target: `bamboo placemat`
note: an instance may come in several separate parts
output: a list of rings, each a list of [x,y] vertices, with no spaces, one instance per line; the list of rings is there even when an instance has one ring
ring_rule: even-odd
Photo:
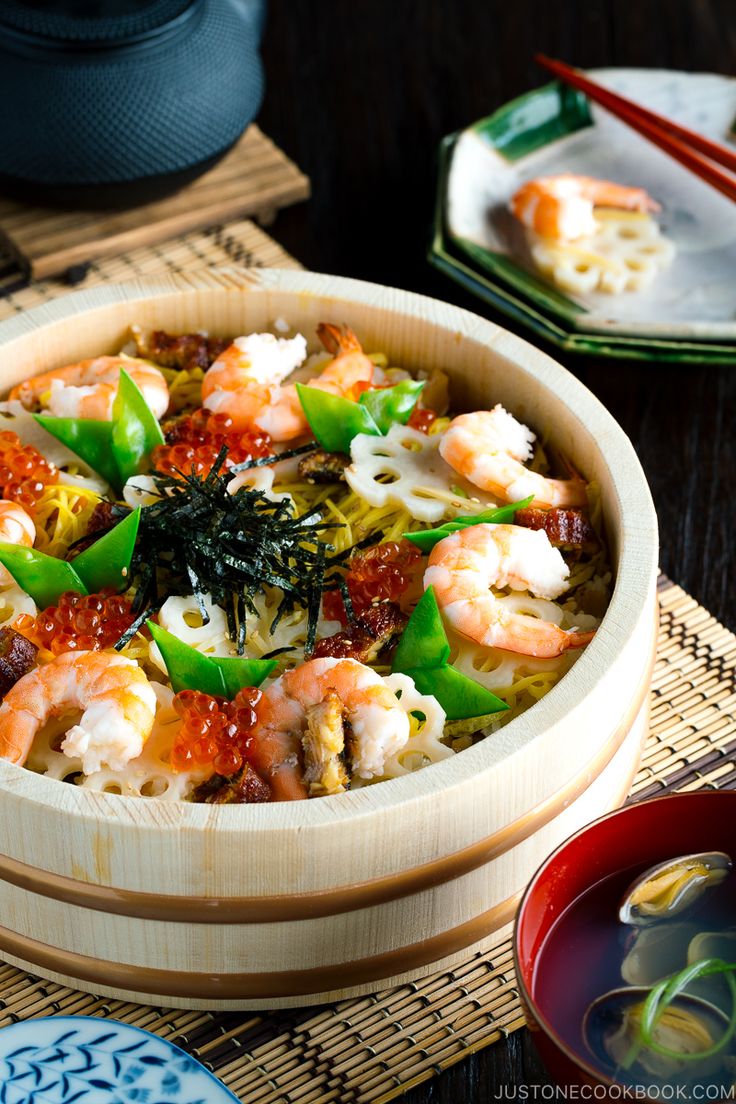
[[[279,208],[307,198],[310,190],[309,179],[254,123],[219,163],[188,186],[162,200],[123,211],[64,211],[27,205],[0,197],[0,233],[26,273],[36,278],[55,276],[104,256],[111,256],[166,240],[190,231],[254,214],[267,222]]]
[[[157,1033],[184,1047],[207,1065],[247,1104],[383,1104],[518,1028],[522,1023],[509,940],[490,953],[473,955],[458,967],[376,994],[322,1007],[275,1013],[201,1013],[140,1006],[85,994],[37,978],[10,966],[0,966],[0,1026],[41,1015],[86,1014],[119,1019]],[[667,791],[736,786],[736,638],[680,588],[661,576],[659,590],[661,620],[658,656],[654,677],[651,732],[632,792],[633,801]]]
[[[54,1014],[88,1014],[119,1019],[158,1033],[189,1050],[219,1076],[246,1104],[383,1104],[521,1026],[522,1018],[514,979],[510,941],[505,941],[488,953],[470,956],[460,966],[384,992],[327,1006],[274,1013],[202,1013],[141,1006],[80,993],[0,963],[0,1027],[19,1020]],[[653,687],[652,729],[631,796],[636,800],[669,790],[736,786],[736,638],[675,584],[660,578],[660,638]],[[250,221],[241,221],[92,264],[86,282],[113,281],[169,270],[188,271],[209,265],[299,267],[298,262]],[[36,305],[69,289],[56,281],[33,281],[30,286],[0,299],[0,318]]]

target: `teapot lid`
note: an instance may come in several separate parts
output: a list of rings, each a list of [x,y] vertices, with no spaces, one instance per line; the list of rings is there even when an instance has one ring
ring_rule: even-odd
[[[197,6],[195,0],[110,0],[56,0],[51,4],[44,0],[4,0],[0,6],[0,25],[33,37],[55,40],[60,43],[114,45],[154,33],[182,15],[192,6]]]

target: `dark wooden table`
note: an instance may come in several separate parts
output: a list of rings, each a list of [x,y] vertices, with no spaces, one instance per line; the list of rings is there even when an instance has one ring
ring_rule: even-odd
[[[734,74],[736,56],[736,5],[730,0],[484,0],[272,0],[264,45],[267,91],[259,123],[312,177],[313,199],[280,215],[272,233],[310,269],[368,279],[429,294],[485,314],[511,329],[515,327],[432,270],[425,260],[434,192],[435,151],[441,137],[486,114],[510,98],[545,82],[531,57],[539,50],[586,67],[609,65],[659,67]],[[567,357],[550,348],[608,407],[632,439],[650,482],[661,523],[661,567],[729,627],[736,630],[736,587],[733,580],[732,551],[736,528],[736,368],[665,365]],[[407,1104],[458,1104],[492,1100],[502,1086],[543,1083],[546,1079],[525,1032],[519,1032],[406,1095]]]

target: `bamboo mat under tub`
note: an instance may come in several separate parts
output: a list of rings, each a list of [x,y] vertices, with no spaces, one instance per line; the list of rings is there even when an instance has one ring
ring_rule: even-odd
[[[22,1019],[51,1014],[87,1014],[118,1019],[156,1032],[188,1050],[207,1065],[246,1104],[382,1104],[522,1026],[522,1019],[513,971],[510,941],[490,953],[474,955],[453,969],[373,995],[316,1008],[273,1013],[201,1013],[140,1006],[89,995],[33,977],[13,967],[0,965],[0,1026]],[[652,729],[633,788],[632,801],[671,790],[736,787],[736,638],[680,588],[661,576],[659,594],[661,613],[660,641],[653,685]]]
[[[274,1013],[200,1013],[149,1007],[83,994],[0,963],[0,1026],[41,1015],[84,1014],[115,1018],[154,1031],[184,1047],[211,1068],[245,1104],[378,1104],[392,1099],[521,1026],[522,1018],[513,973],[511,947],[507,940],[490,953],[470,956],[462,965],[397,988],[327,1006]],[[660,581],[661,624],[658,657],[653,686],[652,731],[633,789],[633,800],[674,789],[736,786],[736,638],[677,586],[663,577]],[[209,265],[299,267],[298,263],[251,221],[240,221],[91,265],[85,285],[171,271],[189,271]],[[36,282],[0,299],[0,319],[67,292],[69,288],[55,281]]]

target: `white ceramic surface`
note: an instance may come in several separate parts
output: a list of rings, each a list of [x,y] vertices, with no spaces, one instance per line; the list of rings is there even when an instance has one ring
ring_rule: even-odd
[[[608,113],[592,104],[594,126],[581,129],[513,162],[506,160],[471,127],[460,135],[450,169],[447,216],[449,232],[516,260],[523,268],[539,276],[527,252],[523,231],[508,210],[508,200],[524,180],[560,172],[580,173],[643,187],[663,205],[657,221],[678,250],[673,265],[644,292],[611,295],[597,293],[571,298],[589,311],[580,321],[581,328],[591,332],[736,339],[736,205]],[[637,102],[721,142],[734,142],[732,126],[736,117],[736,80],[716,75],[640,69],[605,69],[591,71],[592,78]]]

